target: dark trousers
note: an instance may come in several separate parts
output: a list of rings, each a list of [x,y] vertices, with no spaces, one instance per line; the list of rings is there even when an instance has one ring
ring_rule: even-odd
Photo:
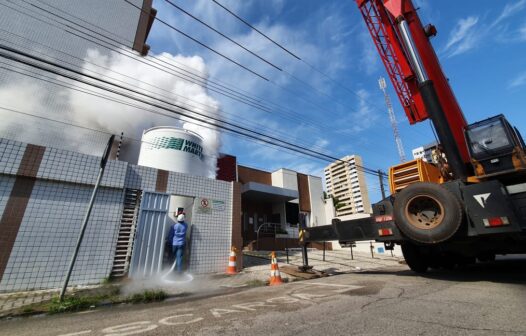
[[[183,263],[184,249],[185,249],[184,245],[173,245],[172,248],[173,255],[175,259],[176,263],[176,269],[178,273],[182,273]]]

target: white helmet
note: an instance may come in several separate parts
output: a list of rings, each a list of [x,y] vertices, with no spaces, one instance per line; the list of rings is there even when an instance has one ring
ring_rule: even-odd
[[[177,221],[180,222],[184,222],[185,218],[185,215],[183,214],[179,214],[177,217]]]

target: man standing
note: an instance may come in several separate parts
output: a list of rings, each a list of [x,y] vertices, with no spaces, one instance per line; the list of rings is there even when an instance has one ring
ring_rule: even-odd
[[[176,261],[176,265],[177,273],[181,274],[183,265],[183,259],[186,241],[187,224],[185,222],[185,215],[180,213],[177,217],[177,222],[171,226],[168,236],[168,242],[172,244],[172,249],[173,255]]]

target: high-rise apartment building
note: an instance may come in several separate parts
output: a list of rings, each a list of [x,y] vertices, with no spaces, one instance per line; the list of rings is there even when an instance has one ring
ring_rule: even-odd
[[[436,141],[431,143],[424,146],[421,146],[412,150],[413,159],[421,159],[426,162],[432,163],[433,161],[433,151],[436,147],[437,145]]]
[[[328,196],[338,199],[339,205],[337,205],[336,213],[336,217],[360,213],[371,213],[372,209],[369,199],[364,172],[357,167],[363,167],[362,157],[355,155],[346,156],[339,161],[333,162],[324,169]]]

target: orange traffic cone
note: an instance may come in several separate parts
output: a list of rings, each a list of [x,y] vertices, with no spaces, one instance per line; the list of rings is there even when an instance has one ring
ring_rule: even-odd
[[[279,285],[283,283],[280,273],[276,257],[275,252],[271,252],[271,265],[270,278],[269,285],[271,286],[275,285]]]
[[[236,260],[236,248],[233,246],[232,246],[229,257],[229,261],[227,269],[226,274],[231,275],[237,274],[237,270],[236,265],[237,267]]]

